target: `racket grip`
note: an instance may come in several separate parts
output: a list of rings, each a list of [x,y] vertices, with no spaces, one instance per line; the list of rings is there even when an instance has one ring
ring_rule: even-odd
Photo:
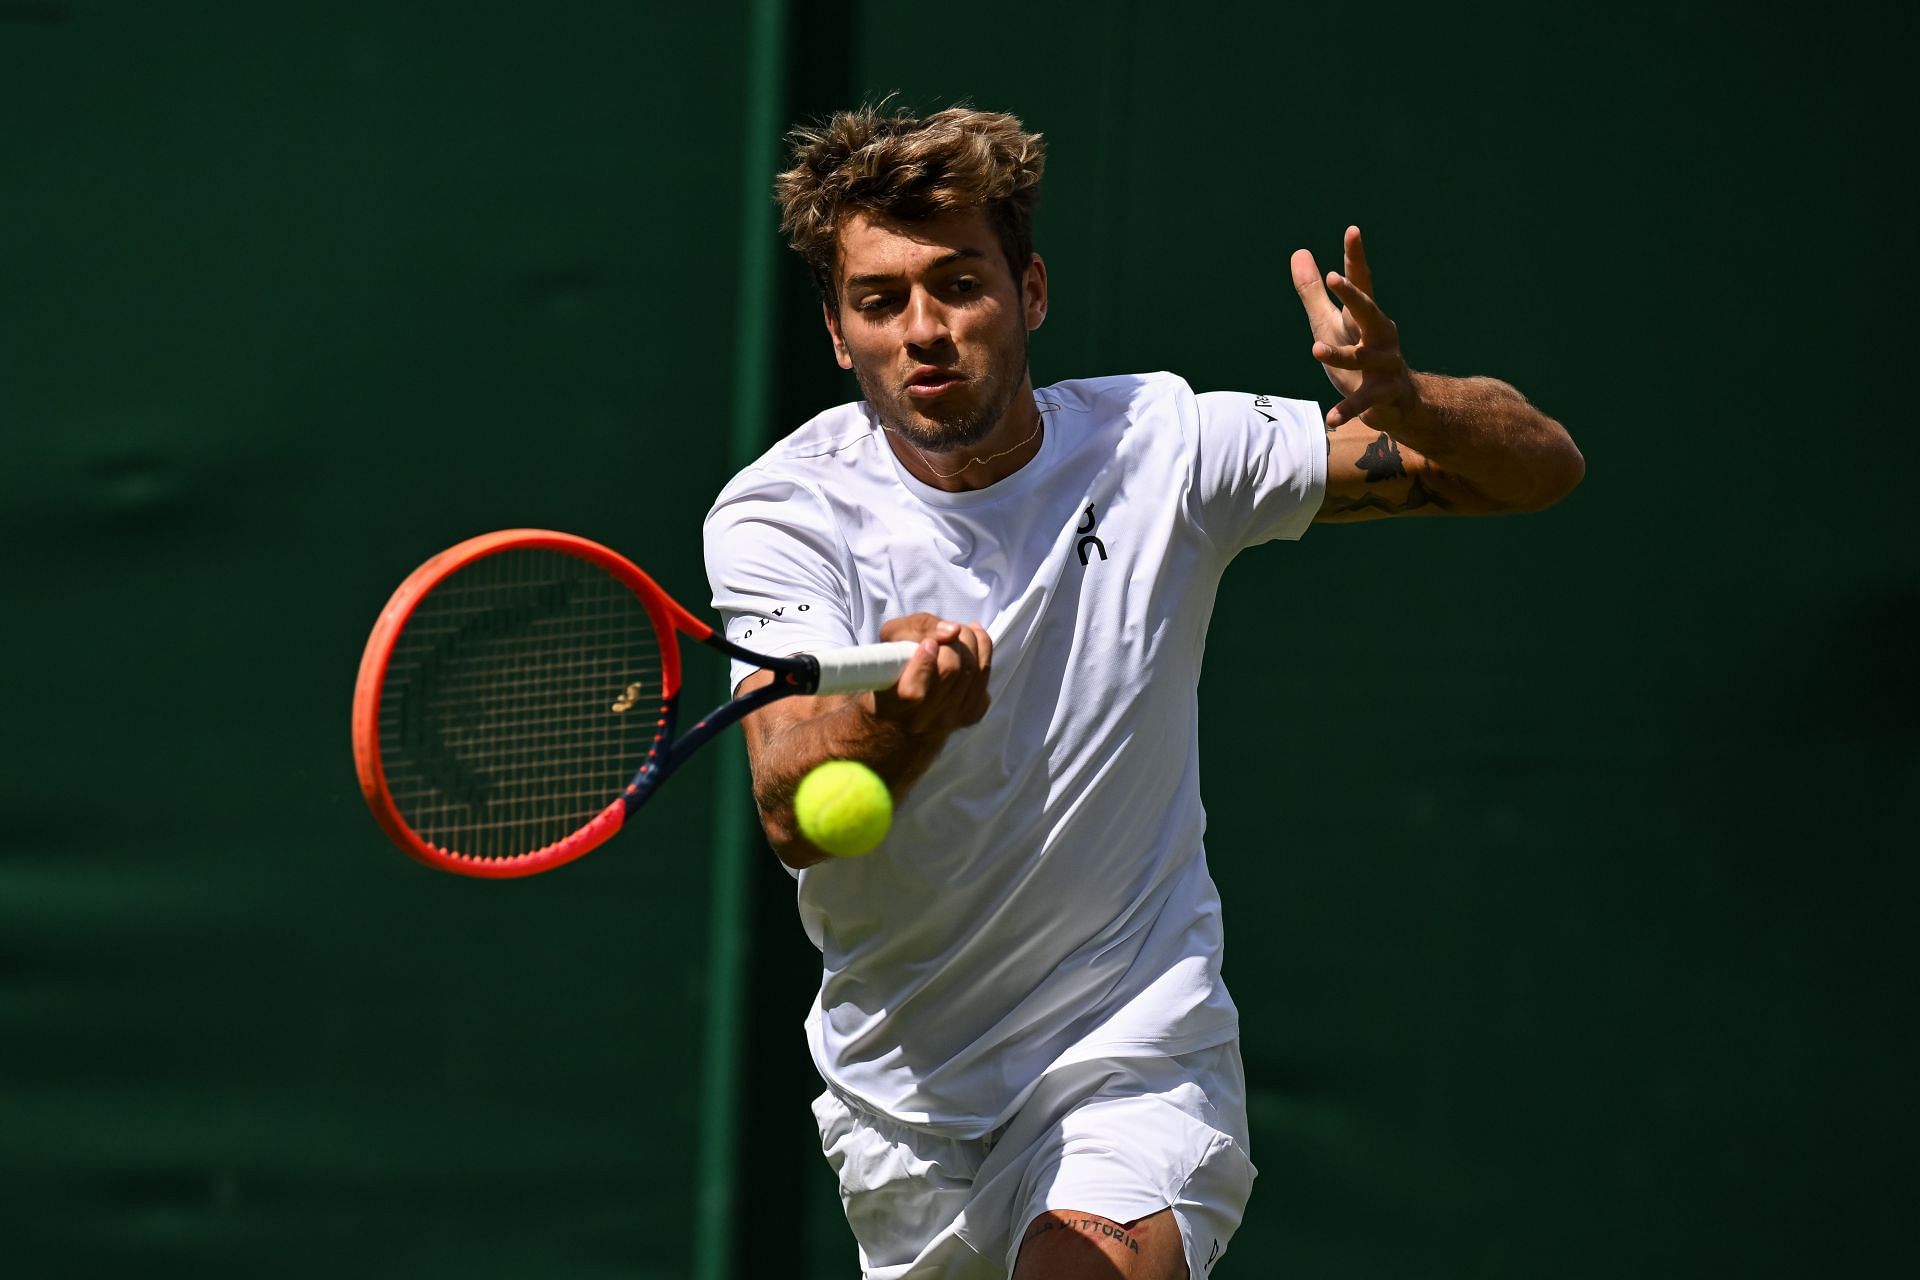
[[[819,668],[818,682],[812,693],[823,694],[863,692],[891,686],[919,646],[915,642],[899,641],[842,648],[811,654]]]

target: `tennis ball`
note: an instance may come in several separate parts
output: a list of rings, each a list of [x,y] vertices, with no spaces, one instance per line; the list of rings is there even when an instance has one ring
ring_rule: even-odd
[[[818,848],[837,857],[857,857],[867,854],[885,838],[892,820],[892,799],[884,782],[868,766],[854,761],[830,760],[814,768],[803,778],[794,794],[793,810],[802,835]]]

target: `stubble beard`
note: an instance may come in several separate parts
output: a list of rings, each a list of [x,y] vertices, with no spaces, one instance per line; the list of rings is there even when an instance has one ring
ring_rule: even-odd
[[[980,394],[973,408],[949,418],[935,417],[939,406],[925,417],[934,418],[933,424],[915,418],[907,410],[900,393],[878,383],[878,378],[856,365],[854,372],[863,396],[883,425],[901,436],[924,454],[945,454],[964,450],[983,442],[1003,420],[1023,379],[1028,357],[1028,337],[1023,329],[1019,334],[1017,349],[1009,353],[1009,359],[992,367],[986,377],[970,384]]]

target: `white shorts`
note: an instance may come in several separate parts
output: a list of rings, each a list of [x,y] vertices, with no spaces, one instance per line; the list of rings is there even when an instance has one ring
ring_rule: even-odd
[[[1026,1228],[1043,1210],[1075,1209],[1125,1224],[1170,1207],[1179,1225],[1191,1280],[1205,1280],[1241,1221],[1256,1171],[1248,1155],[1244,1075],[1237,1041],[1175,1057],[1103,1058],[1050,1071],[1012,1121],[984,1139],[954,1140],[874,1114],[829,1090],[813,1103],[824,1151],[836,1174],[866,1280],[998,1280],[1010,1275]]]

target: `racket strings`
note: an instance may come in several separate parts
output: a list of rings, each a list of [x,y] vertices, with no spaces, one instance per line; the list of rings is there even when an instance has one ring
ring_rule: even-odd
[[[401,816],[422,838],[446,850],[481,858],[511,857],[543,848],[577,831],[616,798],[660,737],[666,712],[661,645],[643,603],[625,585],[588,561],[557,551],[519,548],[486,557],[456,571],[421,599],[394,649],[382,690],[379,729],[388,789]]]

